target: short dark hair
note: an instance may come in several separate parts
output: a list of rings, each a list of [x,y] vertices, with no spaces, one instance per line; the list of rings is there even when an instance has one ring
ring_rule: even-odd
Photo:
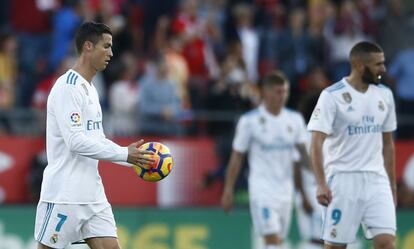
[[[350,59],[357,58],[357,57],[362,58],[363,58],[372,53],[383,53],[383,51],[381,47],[377,44],[372,42],[364,41],[362,42],[360,42],[353,46],[353,47],[350,52]]]
[[[104,33],[112,35],[110,28],[106,25],[102,23],[90,22],[85,22],[78,29],[75,37],[76,47],[76,48],[79,55],[82,51],[83,44],[87,41],[91,41],[95,46],[101,38]]]
[[[287,78],[283,72],[279,71],[272,71],[266,75],[261,83],[261,87],[263,87],[277,85],[289,84],[289,82]]]

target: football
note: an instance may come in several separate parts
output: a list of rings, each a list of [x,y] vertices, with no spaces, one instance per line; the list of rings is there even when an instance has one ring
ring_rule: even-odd
[[[158,142],[149,142],[140,146],[139,149],[150,151],[154,152],[154,157],[155,161],[148,169],[135,165],[133,167],[137,175],[143,179],[143,180],[151,182],[155,182],[161,180],[167,176],[171,171],[173,167],[173,159],[169,149],[166,145]]]

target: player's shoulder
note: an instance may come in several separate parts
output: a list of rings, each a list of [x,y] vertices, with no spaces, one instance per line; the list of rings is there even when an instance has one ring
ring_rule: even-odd
[[[345,82],[342,80],[341,80],[337,82],[332,84],[332,85],[325,88],[324,91],[331,94],[335,94],[343,91],[344,89],[345,91],[346,86]]]
[[[301,112],[298,111],[290,108],[285,107],[284,110],[289,120],[291,120],[293,123],[300,124],[304,122],[305,122],[304,118]]]
[[[373,89],[374,89],[378,92],[382,94],[386,94],[387,95],[392,94],[392,90],[387,86],[383,84],[379,84],[375,85],[372,85]]]
[[[286,107],[282,110],[284,110],[286,114],[294,118],[302,118],[302,114],[299,111]]]
[[[259,108],[255,108],[253,109],[248,111],[243,114],[242,117],[249,118],[251,118],[259,115],[260,111],[259,113]]]
[[[75,71],[71,69],[70,69],[67,71],[59,77],[56,81],[55,85],[58,85],[64,87],[77,88],[82,83],[82,79],[80,75]]]
[[[255,109],[250,110],[241,115],[239,122],[241,122],[246,123],[246,122],[250,123],[256,119],[258,118],[256,117],[260,116],[260,113],[259,108],[255,108]]]

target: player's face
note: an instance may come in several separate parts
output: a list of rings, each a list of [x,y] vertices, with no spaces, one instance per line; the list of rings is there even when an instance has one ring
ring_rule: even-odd
[[[386,71],[385,64],[384,54],[382,53],[372,53],[370,59],[367,64],[364,65],[364,70],[362,74],[362,81],[366,84],[378,84],[380,83],[382,78]]]
[[[263,98],[266,104],[273,107],[277,109],[283,107],[286,103],[288,98],[289,92],[289,86],[287,83],[280,85],[274,85],[266,87],[262,90],[264,90],[263,94]]]
[[[92,55],[93,60],[92,62],[94,67],[97,71],[101,71],[105,69],[107,66],[110,60],[113,55],[112,50],[112,36],[109,34],[107,34],[106,33],[102,35],[102,39],[95,45],[93,52],[93,57]]]

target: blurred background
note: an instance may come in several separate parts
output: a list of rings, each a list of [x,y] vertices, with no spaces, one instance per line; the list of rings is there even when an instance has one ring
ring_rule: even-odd
[[[283,70],[291,82],[291,95],[288,106],[300,111],[327,86],[339,80],[349,72],[348,55],[352,45],[363,40],[375,41],[383,47],[386,56],[387,74],[383,82],[393,90],[397,106],[398,130],[395,134],[396,139],[398,191],[398,249],[414,249],[414,2],[410,0],[244,0],[0,0],[0,249],[35,249],[36,245],[32,237],[36,204],[38,200],[43,169],[47,164],[45,153],[45,109],[48,94],[56,78],[71,67],[76,57],[73,42],[76,29],[83,21],[92,20],[107,23],[113,31],[113,58],[107,69],[92,80],[99,92],[104,113],[104,124],[106,135],[121,145],[126,145],[140,138],[150,141],[158,141],[170,146],[175,160],[175,168],[167,178],[157,183],[147,183],[138,178],[133,171],[104,162],[100,162],[100,170],[108,197],[114,208],[122,248],[127,249],[258,249],[262,246],[252,231],[246,189],[246,166],[237,184],[237,207],[228,217],[219,209],[223,176],[230,152],[235,123],[240,114],[257,106],[260,100],[257,84],[266,73],[275,69]],[[301,248],[302,240],[294,218],[286,248]],[[370,248],[368,243],[361,237],[351,248]],[[70,248],[86,248],[81,245],[75,245]]]

